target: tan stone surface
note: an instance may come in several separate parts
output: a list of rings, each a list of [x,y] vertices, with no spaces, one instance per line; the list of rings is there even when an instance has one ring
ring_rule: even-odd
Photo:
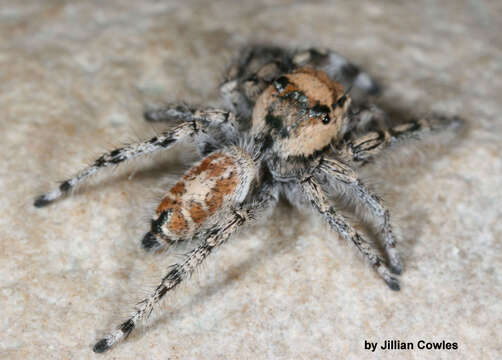
[[[197,276],[166,302],[164,314],[145,332],[136,333],[105,356],[111,359],[357,359],[364,358],[443,359],[493,359],[501,357],[502,174],[501,143],[502,43],[500,39],[502,3],[498,0],[393,2],[357,1],[149,1],[0,1],[0,9],[0,214],[0,357],[4,359],[87,359],[99,357],[90,351],[94,341],[123,318],[137,299],[156,283],[174,257],[145,255],[139,248],[139,240],[148,227],[148,217],[166,186],[166,168],[177,168],[187,148],[179,148],[162,160],[143,162],[130,179],[130,170],[115,172],[75,196],[43,209],[32,208],[32,197],[79,169],[102,151],[154,131],[140,119],[144,107],[166,100],[218,104],[217,84],[227,61],[245,43],[265,40],[289,46],[319,45],[339,50],[377,76],[386,88],[383,102],[411,112],[434,110],[461,115],[469,121],[470,131],[448,151],[430,151],[422,162],[414,161],[375,171],[374,181],[385,196],[402,230],[401,247],[405,263],[401,293],[390,292],[353,248],[328,231],[317,218],[283,204],[264,224],[244,231],[211,258]],[[459,351],[379,352],[371,355],[363,349],[363,340],[381,341],[389,338],[407,341],[443,340],[459,342]]]

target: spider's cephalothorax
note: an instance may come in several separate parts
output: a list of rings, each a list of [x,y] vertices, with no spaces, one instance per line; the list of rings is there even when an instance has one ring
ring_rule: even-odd
[[[141,320],[146,320],[161,299],[194,271],[214,249],[222,244],[243,225],[277,203],[280,193],[296,205],[310,207],[320,214],[341,237],[353,243],[392,290],[399,290],[399,281],[391,273],[399,274],[402,269],[388,211],[378,196],[368,190],[358,175],[358,168],[376,158],[386,149],[391,149],[409,138],[417,138],[438,130],[458,127],[460,121],[457,117],[432,116],[385,128],[385,113],[377,107],[367,103],[367,96],[378,94],[378,86],[367,74],[335,52],[315,50],[291,51],[275,47],[250,47],[229,70],[221,89],[226,109],[197,109],[177,105],[146,112],[146,120],[156,122],[182,121],[178,125],[142,143],[128,145],[100,156],[94,163],[35,200],[35,206],[42,207],[59,198],[102,169],[152,152],[169,148],[179,141],[193,139],[202,157],[169,191],[161,201],[151,221],[150,229],[142,239],[142,246],[148,250],[165,248],[179,241],[198,240],[199,244],[180,262],[171,267],[151,295],[137,303],[133,314],[114,331],[96,343],[94,351],[103,352],[126,337]],[[328,195],[341,190],[343,196],[355,199],[366,208],[382,236],[387,262],[372,244],[339,213]],[[350,87],[353,100],[344,92]]]
[[[306,67],[303,67],[291,73],[282,75],[273,81],[257,99],[252,116],[252,125],[251,134],[256,135],[263,133],[269,134],[273,140],[273,150],[280,157],[285,159],[292,156],[310,156],[326,147],[333,141],[337,141],[341,131],[343,117],[350,103],[350,99],[344,94],[342,86],[328,77],[324,71]]]

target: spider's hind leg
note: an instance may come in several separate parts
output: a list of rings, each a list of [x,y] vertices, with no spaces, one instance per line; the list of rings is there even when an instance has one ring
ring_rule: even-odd
[[[248,222],[276,203],[278,198],[277,191],[274,187],[266,183],[253,187],[256,169],[254,162],[242,149],[234,147],[225,149],[206,158],[190,170],[172,189],[160,204],[153,222],[151,231],[157,237],[157,241],[163,241],[158,236],[168,236],[172,239],[200,239],[200,244],[186,254],[183,260],[167,269],[167,273],[150,295],[137,303],[129,319],[123,322],[118,328],[96,343],[93,350],[99,353],[109,350],[112,346],[125,339],[142,321],[146,321],[162,300],[182,282],[188,279],[213,251],[219,247],[244,224]],[[194,226],[199,222],[198,227]]]

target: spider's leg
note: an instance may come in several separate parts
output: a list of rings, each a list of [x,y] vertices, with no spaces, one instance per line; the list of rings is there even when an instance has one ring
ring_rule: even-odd
[[[240,216],[235,216],[220,228],[215,229],[213,233],[197,248],[187,253],[183,261],[172,266],[169,271],[151,295],[137,303],[133,315],[119,326],[119,328],[97,342],[93,348],[94,352],[101,353],[107,350],[120,341],[126,338],[129,334],[136,326],[139,321],[148,319],[151,313],[161,299],[165,296],[167,292],[172,290],[182,281],[188,278],[194,271],[216,247],[222,244],[236,229],[243,221]]]
[[[42,207],[47,205],[58,199],[82,183],[92,175],[107,167],[114,166],[140,156],[148,154],[162,149],[164,150],[169,148],[179,141],[191,137],[195,137],[204,135],[206,126],[202,121],[193,120],[182,124],[164,132],[160,135],[140,143],[130,144],[102,155],[91,165],[78,172],[75,176],[64,181],[55,189],[36,198],[33,205],[37,207]]]
[[[333,158],[323,158],[314,172],[314,176],[320,179],[325,178],[326,182],[332,186],[341,185],[349,189],[365,206],[370,212],[373,217],[378,221],[384,240],[384,244],[386,252],[389,258],[390,268],[394,273],[399,274],[402,272],[402,265],[399,254],[396,248],[396,242],[390,221],[389,210],[384,207],[380,198],[376,195],[369,191],[358,177],[355,171],[340,161]]]
[[[329,203],[326,195],[317,180],[312,177],[302,181],[300,185],[304,193],[313,206],[325,219],[332,228],[342,236],[345,240],[353,242],[362,254],[368,259],[370,263],[380,276],[392,290],[399,290],[400,288],[398,279],[393,276],[381,257],[378,255],[378,251],[372,244],[368,242],[339,214],[335,210]]]
[[[145,111],[144,116],[146,121],[151,122],[192,121],[198,121],[208,126],[217,126],[228,125],[235,126],[235,116],[230,112],[222,109],[210,108],[201,109],[178,104],[173,104],[158,108]]]
[[[200,109],[177,104],[179,105],[169,105],[165,107],[146,111],[144,114],[145,119],[150,122],[197,121],[206,126],[207,138],[198,142],[197,145],[200,154],[205,156],[217,148],[221,147],[221,140],[236,139],[239,137],[239,130],[240,126],[237,121],[235,114],[226,110],[211,108]]]
[[[140,321],[146,321],[158,304],[168,292],[172,290],[179,284],[190,276],[212,251],[221,245],[242,225],[255,217],[256,214],[261,212],[277,200],[276,194],[270,193],[263,187],[252,196],[250,200],[227,213],[221,216],[221,221],[206,232],[205,237],[200,246],[187,253],[183,261],[170,267],[168,272],[155,289],[152,294],[136,304],[135,310],[130,318],[124,322],[115,330],[97,342],[93,348],[94,352],[101,353],[107,351],[114,345],[127,337]]]
[[[292,61],[296,67],[307,66],[311,66],[323,70],[333,79],[343,84],[346,89],[354,87],[361,90],[368,95],[376,95],[380,93],[380,87],[374,79],[367,73],[363,71],[357,66],[338,53],[331,50],[317,49],[300,50],[293,54]]]
[[[360,136],[346,142],[338,151],[341,157],[346,161],[351,162],[353,166],[360,166],[372,161],[385,150],[389,148],[410,140],[418,140],[432,134],[445,130],[458,130],[463,124],[463,120],[458,117],[451,117],[440,115],[430,115],[430,116],[395,126],[389,129],[379,129],[368,132]]]

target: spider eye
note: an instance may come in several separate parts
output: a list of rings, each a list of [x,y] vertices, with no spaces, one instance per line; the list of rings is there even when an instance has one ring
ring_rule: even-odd
[[[328,124],[331,120],[329,115],[330,111],[328,107],[324,105],[320,105],[318,102],[316,105],[309,110],[309,116],[312,117],[318,118],[320,117],[323,124]]]

